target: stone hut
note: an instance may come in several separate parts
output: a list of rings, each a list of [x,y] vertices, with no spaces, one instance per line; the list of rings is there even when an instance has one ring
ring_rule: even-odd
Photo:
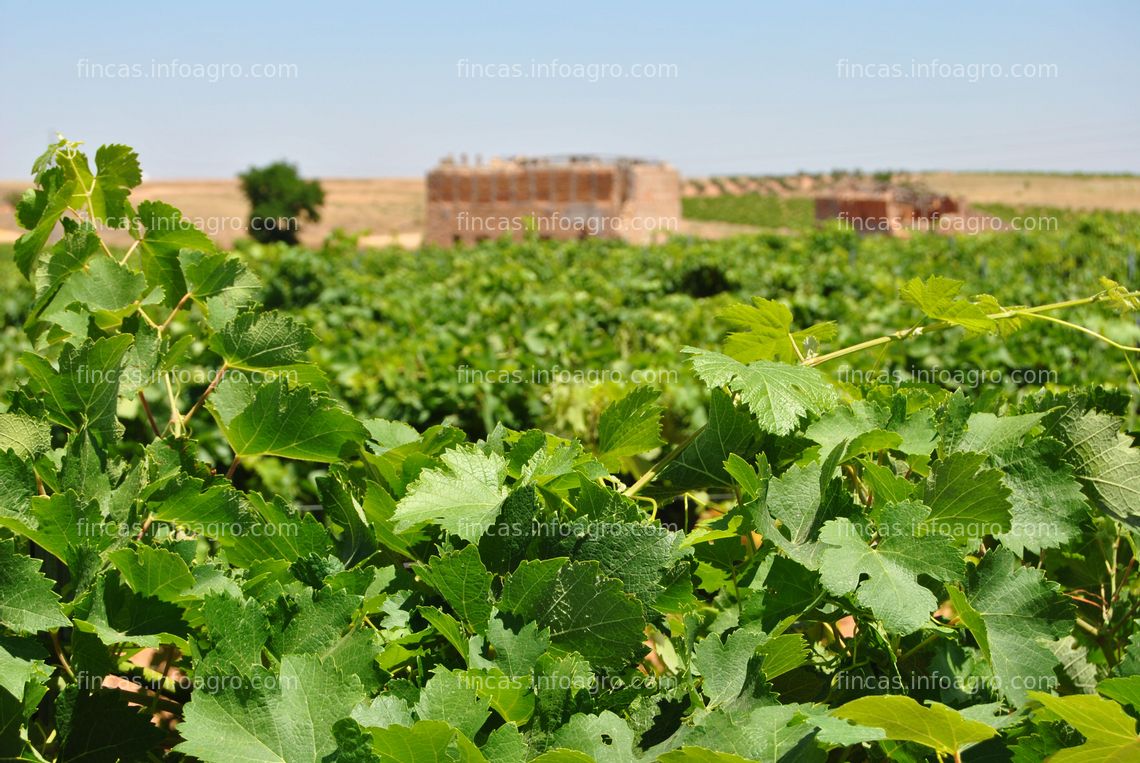
[[[508,237],[518,241],[530,234],[544,239],[567,240],[589,237],[618,238],[634,243],[650,243],[677,232],[681,216],[681,185],[678,173],[666,163],[630,158],[605,159],[589,155],[531,158],[519,157],[473,165],[446,159],[427,174],[425,243],[445,246]]]
[[[861,233],[881,233],[891,235],[905,235],[911,228],[936,229],[939,219],[965,215],[965,203],[963,199],[940,195],[904,187],[872,191],[847,191],[815,197],[815,217],[818,221],[839,220],[843,226]]]

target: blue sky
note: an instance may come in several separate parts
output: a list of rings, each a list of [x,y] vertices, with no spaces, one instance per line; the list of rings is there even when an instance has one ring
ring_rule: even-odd
[[[284,157],[300,164],[303,173],[328,177],[420,175],[442,155],[589,152],[641,155],[669,160],[687,174],[785,172],[836,168],[993,169],[1140,171],[1140,3],[922,3],[579,2],[561,7],[535,3],[228,2],[79,4],[0,0],[0,66],[6,102],[0,110],[0,178],[24,177],[32,159],[56,131],[91,144],[122,141],[138,148],[149,177],[229,177],[250,165]],[[249,77],[255,65],[279,65],[286,77]],[[631,77],[634,65],[657,65],[663,76]],[[505,66],[532,76],[487,77]],[[143,76],[121,76],[127,66]]]

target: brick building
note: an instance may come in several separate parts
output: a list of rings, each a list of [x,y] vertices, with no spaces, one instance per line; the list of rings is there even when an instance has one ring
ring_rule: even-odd
[[[904,188],[895,188],[881,191],[852,191],[829,195],[823,195],[815,197],[815,219],[820,220],[839,220],[843,226],[861,233],[882,233],[890,235],[902,235],[914,228],[929,229],[941,219],[963,215],[965,211],[965,200]]]
[[[424,243],[438,245],[467,244],[506,236],[518,240],[531,233],[543,239],[568,240],[592,236],[623,239],[637,244],[663,239],[677,231],[681,216],[681,183],[677,172],[665,163],[625,158],[605,160],[598,157],[576,155],[563,157],[519,158],[474,165],[445,160],[427,174],[426,225]]]

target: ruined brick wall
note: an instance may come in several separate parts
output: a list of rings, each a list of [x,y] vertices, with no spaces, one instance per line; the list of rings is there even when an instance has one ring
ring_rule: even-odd
[[[624,177],[626,183],[625,194],[621,207],[622,228],[619,236],[632,243],[643,244],[661,241],[678,232],[681,218],[681,180],[676,170],[666,164],[635,164],[628,167]]]
[[[849,193],[832,196],[820,196],[815,199],[815,216],[817,220],[839,220],[843,227],[861,234],[881,233],[891,235],[903,235],[916,220],[931,217],[932,207],[924,200],[899,200],[890,191],[882,193]],[[941,208],[935,205],[932,209],[941,212]]]
[[[897,226],[903,212],[888,194],[844,196],[837,198],[838,212],[837,217],[844,226],[861,233],[887,233]]]
[[[504,237],[520,240],[530,233],[544,239],[567,240],[592,236],[647,241],[644,221],[648,216],[669,218],[674,229],[680,217],[680,181],[675,171],[663,165],[612,163],[585,161],[554,163],[514,161],[474,167],[443,164],[428,173],[425,243],[438,245],[467,244]]]
[[[944,195],[933,198],[930,202],[928,212],[926,216],[931,218],[946,215],[952,215],[963,214],[965,210],[965,206],[964,199]]]
[[[839,198],[833,196],[817,196],[814,201],[815,220],[819,221],[832,220],[839,218],[840,208]]]

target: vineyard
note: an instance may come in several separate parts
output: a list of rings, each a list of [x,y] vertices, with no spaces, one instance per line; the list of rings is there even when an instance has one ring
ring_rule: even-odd
[[[629,762],[1140,761],[1140,586],[1135,528],[1140,527],[1140,449],[1137,445],[1140,215],[1056,211],[1056,231],[894,239],[797,224],[796,231],[638,247],[615,241],[497,241],[461,249],[361,250],[351,236],[336,233],[319,250],[244,242],[226,252],[162,201],[130,201],[142,171],[131,148],[107,144],[90,156],[63,139],[33,163],[34,184],[16,208],[25,235],[3,251],[0,442],[0,758],[22,760],[353,761]],[[129,247],[105,243],[107,229],[128,233]]]
[[[683,200],[684,216],[691,219],[719,221],[750,225],[771,229],[806,230],[815,225],[813,203],[810,198],[800,197],[790,198],[754,193],[747,194],[706,197],[691,197]]]

